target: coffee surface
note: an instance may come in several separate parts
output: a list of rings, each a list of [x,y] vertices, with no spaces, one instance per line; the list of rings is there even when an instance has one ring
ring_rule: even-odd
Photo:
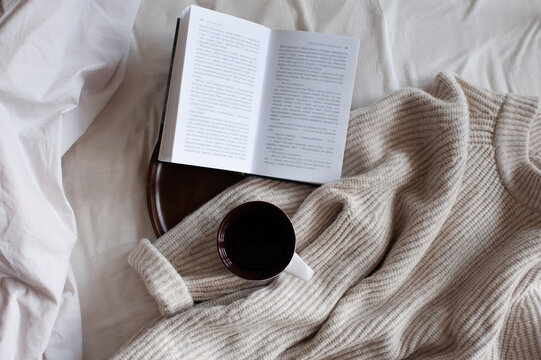
[[[255,209],[240,215],[231,222],[228,227],[225,236],[225,249],[229,258],[238,266],[250,271],[264,271],[276,267],[285,266],[291,257],[291,236],[293,236],[289,221],[278,214],[272,211],[265,209]]]

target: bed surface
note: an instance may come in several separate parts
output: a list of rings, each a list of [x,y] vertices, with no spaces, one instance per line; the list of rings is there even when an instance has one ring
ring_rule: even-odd
[[[82,321],[84,359],[101,359],[109,357],[142,326],[159,315],[157,307],[138,276],[127,263],[127,255],[143,237],[155,239],[146,204],[146,183],[147,169],[158,134],[176,20],[189,1],[154,1],[144,0],[140,3],[129,41],[129,49],[123,81],[85,132],[62,158],[62,179],[65,193],[75,216],[77,237],[71,258],[79,295]],[[294,29],[360,37],[360,48],[352,104],[352,109],[374,103],[395,90],[409,86],[427,88],[437,73],[443,70],[456,72],[470,82],[500,93],[512,93],[541,96],[541,4],[534,1],[414,1],[221,1],[193,1],[193,3],[262,24],[274,29]]]

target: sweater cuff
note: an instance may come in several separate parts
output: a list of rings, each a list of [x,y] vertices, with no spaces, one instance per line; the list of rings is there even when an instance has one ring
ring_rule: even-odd
[[[128,257],[128,262],[142,278],[149,292],[156,302],[162,316],[169,317],[193,305],[193,300],[186,284],[181,276],[161,252],[147,239],[142,239],[137,247],[132,251]]]

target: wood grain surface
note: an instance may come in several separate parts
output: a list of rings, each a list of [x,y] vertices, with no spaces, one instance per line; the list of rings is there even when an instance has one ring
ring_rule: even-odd
[[[157,161],[159,145],[156,145],[149,165],[147,179],[147,201],[150,218],[155,234],[159,237],[176,225],[186,216],[228,187],[243,179],[246,175],[226,171],[182,165]]]

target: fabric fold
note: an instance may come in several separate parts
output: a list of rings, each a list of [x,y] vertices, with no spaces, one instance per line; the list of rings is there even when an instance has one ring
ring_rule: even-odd
[[[123,71],[117,71],[127,60],[131,31],[139,6],[139,0],[113,4],[107,1],[56,1],[47,0],[38,2],[22,1],[0,1],[0,42],[1,46],[0,75],[0,348],[1,359],[82,359],[82,326],[78,293],[70,265],[71,255],[78,236],[73,209],[66,197],[62,174],[62,144],[67,136],[64,125],[80,129],[69,138],[70,145],[81,135],[118,88],[124,77]]]
[[[193,305],[193,299],[184,281],[181,276],[164,256],[156,248],[148,239],[142,239],[136,249],[129,255],[128,260],[130,264],[141,277],[145,284],[149,292],[155,299],[160,312],[164,316],[168,317]]]

